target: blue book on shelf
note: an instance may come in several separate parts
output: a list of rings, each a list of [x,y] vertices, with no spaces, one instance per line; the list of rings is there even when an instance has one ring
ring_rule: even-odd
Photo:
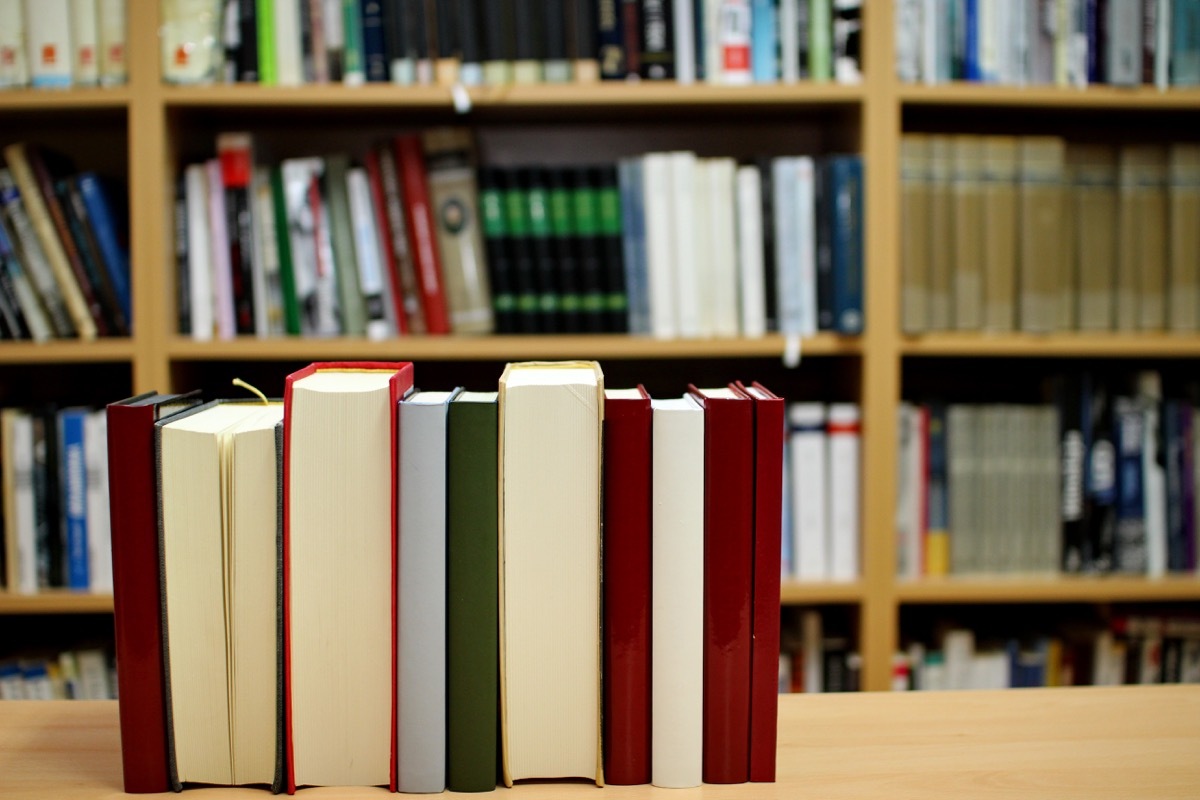
[[[131,306],[130,271],[128,254],[121,245],[117,231],[116,218],[106,193],[97,176],[90,171],[77,176],[78,186],[105,268],[108,272],[123,313],[131,329],[134,323]]]
[[[1084,23],[1087,42],[1087,79],[1089,84],[1103,83],[1103,63],[1101,51],[1102,42],[1101,38],[1099,14],[1100,14],[1099,0],[1084,0]]]
[[[978,0],[964,0],[963,13],[964,36],[963,73],[964,80],[977,82],[982,80],[982,73],[979,58],[979,23]]]
[[[827,195],[831,202],[831,244],[833,287],[834,329],[839,333],[852,335],[861,334],[864,328],[863,194],[864,190],[863,164],[860,155],[832,157],[828,163],[829,191]]]
[[[1115,572],[1146,574],[1148,560],[1145,520],[1145,501],[1143,467],[1143,440],[1146,421],[1144,410],[1139,401],[1128,397],[1116,398],[1114,410],[1115,442],[1117,451]]]
[[[1171,10],[1170,23],[1171,29],[1170,84],[1174,87],[1190,87],[1200,85],[1200,0],[1174,0]]]
[[[382,3],[378,0],[361,0],[362,43],[366,80],[370,82],[389,82],[389,65],[385,35]]]
[[[776,3],[771,0],[753,0],[751,8],[751,40],[752,78],[755,83],[769,83],[778,80],[778,59],[777,54],[778,26],[776,12]]]
[[[58,413],[59,439],[59,463],[63,526],[65,540],[66,574],[66,584],[69,589],[86,590],[89,585],[86,461],[84,448],[86,423],[89,412],[85,409],[66,409]]]
[[[630,333],[647,334],[651,332],[651,326],[647,267],[643,186],[643,164],[641,158],[631,158],[620,161],[618,169],[618,178],[621,200],[624,261]]]

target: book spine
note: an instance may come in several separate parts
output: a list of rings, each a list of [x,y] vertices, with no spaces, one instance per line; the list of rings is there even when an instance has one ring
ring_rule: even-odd
[[[481,40],[483,21],[480,16],[481,10],[478,0],[460,0],[457,13],[458,28],[457,32],[461,56],[461,62],[459,70],[459,79],[462,84],[468,86],[477,86],[484,84],[484,73],[483,69],[484,56],[483,45]]]
[[[703,21],[695,18],[693,0],[672,0],[672,9],[663,13],[671,17],[672,36],[671,46],[675,59],[675,80],[679,85],[693,84],[697,78],[696,28],[703,29]]]
[[[515,22],[513,0],[483,0],[484,4],[482,18],[486,23],[483,27],[483,37],[484,82],[489,85],[503,85],[511,82],[513,78],[512,70],[515,53]]]
[[[68,89],[72,84],[72,69],[73,51],[70,25],[63,22],[72,18],[69,0],[41,0],[36,3],[26,2],[25,7],[30,83],[35,88]]]
[[[568,56],[572,59],[571,70],[576,83],[593,83],[600,80],[600,68],[598,54],[597,8],[595,0],[574,0],[568,4]]]
[[[754,339],[766,333],[764,270],[762,241],[764,237],[761,179],[759,169],[754,165],[745,165],[738,168],[736,174],[737,188],[737,231],[739,286],[739,317],[740,335]]]
[[[420,139],[416,136],[402,136],[397,139],[397,160],[400,172],[406,211],[422,300],[422,308],[427,334],[442,334],[451,332],[443,286],[440,261],[437,250],[435,229]]]
[[[340,314],[341,332],[346,335],[364,336],[367,328],[367,302],[360,284],[359,261],[361,257],[355,246],[352,216],[349,204],[348,186],[349,158],[342,153],[325,158],[325,170],[321,184],[321,194],[325,201],[328,236],[336,280],[337,306]]]
[[[0,88],[16,88],[28,85],[29,79],[26,35],[26,25],[24,17],[24,3],[20,0],[8,0],[0,4]]]
[[[415,82],[415,53],[408,48],[408,38],[405,0],[382,0],[383,31],[385,44],[385,55],[388,79],[396,85],[410,85]]]
[[[342,83],[351,86],[362,85],[366,79],[366,71],[361,0],[342,0],[341,17],[343,42],[342,59]]]
[[[394,332],[399,335],[410,333],[405,308],[405,294],[396,251],[393,247],[394,238],[389,217],[387,192],[381,162],[387,154],[386,149],[371,149],[366,155],[365,166],[369,182],[372,218],[375,226],[376,244],[380,257],[387,290],[384,302],[388,308],[387,317],[394,322]]]
[[[331,56],[326,35],[326,28],[324,19],[327,7],[326,0],[303,0],[299,3],[298,32],[301,59],[302,82],[322,84],[332,81],[330,70],[332,65]],[[340,80],[340,72],[336,79]]]
[[[403,302],[403,318],[408,326],[406,332],[417,334],[425,332],[425,323],[418,278],[405,218],[405,211],[396,160],[392,150],[385,146],[378,150],[379,166],[385,201],[385,209],[390,237],[388,244],[396,263],[397,283]]]
[[[1185,412],[1190,422],[1191,408],[1182,402],[1168,400],[1161,405],[1161,440],[1165,457],[1165,483],[1166,571],[1174,573],[1186,571],[1185,535],[1184,482],[1185,465],[1184,458],[1185,441],[1182,420]]]
[[[630,310],[627,330],[633,333],[649,334],[651,330],[650,309],[646,256],[645,211],[643,204],[643,163],[641,157],[621,160],[619,174],[620,180],[624,260],[626,271],[627,302]]]
[[[70,336],[74,331],[72,319],[68,312],[54,275],[43,251],[22,199],[22,193],[13,181],[9,170],[0,170],[0,205],[12,232],[14,249],[18,253],[17,260],[26,272],[56,336]]]
[[[517,326],[517,331],[523,333],[537,333],[541,323],[538,280],[531,238],[531,226],[528,201],[518,170],[508,170],[499,174],[507,227],[510,237]]]
[[[65,556],[64,571],[66,588],[86,591],[89,587],[86,467],[84,457],[84,423],[86,412],[79,410],[68,410],[59,413],[57,422],[59,450],[57,457],[57,465],[61,490],[62,528],[65,540]]]
[[[725,0],[718,16],[716,32],[721,82],[727,84],[749,84],[752,79],[752,57],[751,53],[752,35],[752,14],[750,0]]]
[[[1065,375],[1059,388],[1059,406],[1061,501],[1062,572],[1079,573],[1087,570],[1090,553],[1086,543],[1085,494],[1085,472],[1086,450],[1084,410],[1083,406],[1087,399],[1084,381],[1079,374]]]
[[[380,0],[361,0],[360,14],[362,30],[362,43],[365,78],[367,82],[384,83],[389,81],[389,66],[384,24],[383,8]]]
[[[346,175],[351,227],[358,270],[359,288],[366,314],[365,329],[368,339],[379,340],[395,334],[396,327],[387,308],[392,299],[387,289],[379,244],[379,234],[375,225],[375,216],[367,174],[365,168],[351,168]]]
[[[230,253],[232,241],[229,237],[227,212],[221,165],[217,159],[211,159],[206,164],[207,173],[206,177],[209,244],[213,279],[216,328],[220,339],[233,339],[236,330],[235,298]]]
[[[55,190],[64,213],[71,237],[75,245],[88,280],[98,298],[111,335],[129,335],[129,326],[109,272],[105,269],[101,252],[92,230],[81,194],[74,180],[67,178],[56,182]]]
[[[579,168],[573,171],[572,198],[573,214],[578,245],[580,275],[579,282],[582,329],[586,332],[600,332],[605,330],[605,274],[602,251],[599,188],[588,168]]]
[[[629,308],[624,263],[621,199],[616,166],[608,165],[593,170],[594,183],[597,187],[597,210],[598,232],[605,269],[604,282],[604,331],[620,333],[628,331]]]
[[[255,330],[252,254],[254,250],[249,190],[253,159],[248,135],[233,134],[219,136],[217,146],[220,165],[221,184],[224,189],[225,228],[228,238],[227,247],[233,297],[236,331],[240,334],[254,334]]]
[[[785,335],[798,336],[804,331],[801,304],[804,288],[801,283],[800,261],[803,245],[800,232],[798,173],[798,159],[790,157],[779,157],[771,162],[771,184],[773,192],[773,226],[778,260],[775,265],[775,296],[778,302],[776,311],[779,331]]]
[[[75,86],[96,86],[99,82],[98,29],[98,9],[97,0],[71,0],[71,16],[69,20],[72,49],[72,81]]]
[[[295,268],[287,215],[287,208],[282,169],[274,166],[271,170],[271,183],[272,205],[275,221],[273,229],[276,237],[276,244],[279,257],[280,281],[280,290],[282,298],[283,324],[284,332],[290,336],[298,336],[301,330],[300,311],[297,302]]]
[[[633,78],[642,76],[644,39],[642,0],[620,0],[621,27],[623,36],[623,46],[625,58],[625,78]]]
[[[188,246],[188,220],[187,181],[185,175],[180,175],[176,184],[175,210],[173,221],[175,264],[177,331],[180,335],[190,337],[192,331],[191,286]]]
[[[250,190],[252,223],[254,246],[252,262],[255,305],[255,330],[260,337],[281,335],[285,332],[280,262],[271,181],[271,171],[267,166],[253,168]]]
[[[832,79],[832,0],[811,0],[808,23],[809,43],[809,79],[816,81],[828,81]]]
[[[753,0],[751,14],[751,38],[752,78],[755,83],[771,83],[779,79],[777,45],[779,30],[776,4],[770,0]]]
[[[276,28],[275,11],[275,0],[256,0],[256,27],[259,82],[267,87],[279,84],[278,59],[276,44],[279,33]]]
[[[862,240],[862,215],[864,190],[861,159],[853,156],[842,159],[835,159],[831,173],[833,184],[831,193],[834,198],[832,250],[833,265],[835,325],[838,332],[849,335],[861,334],[865,327],[863,290],[864,286]]]
[[[673,50],[674,37],[673,28],[673,17],[668,8],[666,0],[641,0],[641,42],[640,73],[643,78],[653,80],[669,80],[674,78],[676,74],[675,54]]]
[[[520,176],[527,208],[527,217],[529,221],[529,240],[532,251],[536,276],[538,328],[539,332],[554,333],[566,330],[562,314],[562,285],[566,276],[560,276],[554,253],[554,225],[552,221],[551,201],[545,171],[539,167],[521,170]]]
[[[542,59],[543,81],[550,83],[564,83],[572,80],[571,62],[568,58],[568,36],[565,0],[543,0],[541,11]]]
[[[543,79],[543,66],[542,62],[546,55],[544,51],[543,18],[544,9],[540,6],[544,0],[512,0],[513,4],[514,45],[513,52],[513,82],[520,84],[540,83]]]
[[[510,250],[510,236],[502,186],[502,171],[492,167],[484,167],[479,170],[480,210],[489,271],[489,280],[492,292],[492,306],[496,332],[500,334],[518,333],[517,320],[517,301],[514,283],[514,266]]]
[[[624,4],[621,0],[597,0],[597,53],[601,79],[606,80],[624,80],[628,74],[628,67],[625,48],[624,18],[621,12]]]
[[[553,236],[553,247],[556,263],[559,318],[563,332],[576,333],[583,331],[581,318],[582,304],[580,265],[577,250],[578,236],[573,205],[573,194],[566,168],[550,168],[548,172],[549,182],[549,213]]]
[[[1126,573],[1145,574],[1148,567],[1143,466],[1145,412],[1135,399],[1120,397],[1115,400],[1114,419],[1117,456],[1116,505],[1116,530],[1114,558],[1114,570]]]

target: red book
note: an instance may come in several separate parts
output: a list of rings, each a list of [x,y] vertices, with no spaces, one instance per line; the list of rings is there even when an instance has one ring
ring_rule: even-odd
[[[397,492],[396,469],[397,402],[413,387],[413,368],[410,362],[318,362],[288,376],[285,385],[283,535],[285,730],[288,794],[294,793],[298,785],[386,785],[396,789],[396,618]],[[358,649],[385,642],[387,652],[377,660],[364,662]],[[374,589],[376,605],[364,607],[357,602],[362,592]],[[296,758],[323,750],[329,754],[314,765]],[[314,515],[331,520],[323,525]],[[294,651],[307,654],[293,660]]]
[[[404,306],[403,289],[393,246],[393,235],[388,219],[382,173],[378,152],[373,149],[368,151],[365,162],[370,187],[373,211],[378,232],[390,289],[398,333],[406,335],[409,331],[407,317]]]
[[[118,665],[119,717],[125,792],[152,793],[169,791],[162,635],[154,430],[157,421],[199,403],[198,395],[163,395],[148,393],[110,404],[107,408],[108,450],[113,561],[115,648]]]
[[[397,160],[401,176],[402,189],[419,285],[427,333],[434,334],[450,333],[450,327],[432,209],[429,194],[422,142],[417,134],[396,137]]]
[[[708,783],[743,783],[748,780],[749,764],[753,575],[754,497],[754,403],[741,393],[731,388],[697,389],[693,385],[688,389],[704,408],[705,421],[704,574],[704,637],[703,782]]]
[[[739,382],[736,388],[754,400],[755,413],[754,509],[753,640],[751,671],[750,746],[750,781],[774,782],[776,770],[779,653],[780,649],[780,593],[783,480],[783,455],[785,431],[784,401],[756,382],[746,388]]]
[[[642,386],[629,390],[607,390],[605,394],[603,463],[604,531],[604,729],[605,782],[616,785],[648,784],[651,779],[650,701],[651,659],[651,493],[652,416],[650,397]]]

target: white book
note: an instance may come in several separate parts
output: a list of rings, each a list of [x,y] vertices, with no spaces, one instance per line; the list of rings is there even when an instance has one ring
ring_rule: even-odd
[[[691,265],[695,278],[699,316],[699,328],[707,336],[712,335],[715,328],[715,307],[718,296],[714,282],[717,266],[715,247],[715,233],[712,227],[712,208],[714,200],[711,183],[711,159],[697,159],[694,166],[694,189],[692,193],[694,213],[693,246],[695,255]]]
[[[1000,4],[1005,0],[978,0],[977,12],[979,25],[978,36],[978,53],[980,78],[982,83],[999,83],[999,63],[998,18],[1001,11]]]
[[[828,422],[830,559],[829,576],[832,580],[843,581],[856,580],[859,576],[860,503],[860,415],[857,405],[845,403],[834,403],[829,406]]]
[[[670,154],[673,226],[673,250],[674,258],[673,271],[677,302],[678,335],[682,338],[697,338],[710,335],[701,311],[700,275],[696,271],[697,255],[696,230],[696,154],[691,152],[674,152]]]
[[[827,442],[825,427],[826,409],[822,403],[789,403],[788,412],[790,460],[792,478],[793,550],[795,561],[795,579],[805,581],[818,581],[829,579],[828,511]]]
[[[126,53],[127,23],[126,0],[98,0],[98,34],[100,83],[105,86],[115,86],[127,83],[128,77],[128,65]]]
[[[677,336],[676,296],[674,227],[671,155],[667,153],[649,153],[644,158],[644,178],[643,182],[646,252],[652,332],[657,339],[671,339]]]
[[[724,0],[718,18],[714,36],[719,52],[720,73],[718,82],[733,85],[746,85],[752,83],[751,44],[752,32],[751,28],[752,18],[750,0]]]
[[[236,336],[234,301],[224,187],[220,162],[216,159],[211,159],[206,163],[208,223],[208,230],[210,237],[210,256],[208,268],[211,269],[214,301],[214,313],[217,337],[222,340],[230,340]]]
[[[1167,572],[1167,547],[1166,508],[1167,498],[1165,468],[1159,458],[1160,428],[1162,424],[1158,399],[1143,404],[1142,459],[1147,567],[1147,576],[1154,578],[1162,578]]]
[[[796,207],[798,234],[798,268],[799,276],[798,291],[799,333],[803,336],[815,335],[817,331],[817,275],[816,262],[815,171],[812,157],[803,156],[795,159],[797,196]]]
[[[752,165],[738,167],[736,178],[738,271],[740,332],[743,337],[757,338],[766,334],[764,257],[762,241],[763,233],[761,176],[757,167]]]
[[[185,168],[185,190],[187,218],[189,298],[191,314],[191,338],[197,341],[211,341],[214,333],[214,301],[210,244],[208,205],[207,170],[205,164],[192,164]]]
[[[446,641],[447,454],[446,445],[448,404],[457,392],[417,392],[399,403],[397,455],[398,488],[397,579],[397,790],[403,792],[442,792],[446,786]]]
[[[924,84],[933,84],[937,82],[938,78],[939,42],[938,32],[939,18],[939,0],[923,0],[921,10],[920,54],[921,60],[921,76]]]
[[[799,4],[808,0],[779,0],[777,17],[779,33],[780,76],[783,83],[794,83],[800,80],[799,57]],[[896,17],[897,35],[897,64],[900,65],[901,9],[905,2],[897,3]],[[898,74],[905,80],[904,73],[898,70]],[[915,0],[907,0],[909,4]]]
[[[284,335],[285,331],[280,265],[273,194],[270,177],[270,169],[266,167],[256,167],[251,180],[252,230],[254,241],[254,292],[256,321],[255,330],[259,337]]]
[[[674,45],[675,63],[675,79],[678,84],[684,85],[696,83],[696,40],[695,33],[697,22],[694,16],[695,6],[693,0],[673,0]]]
[[[71,0],[70,32],[72,47],[72,78],[75,86],[96,86],[99,81],[99,48],[97,0]]]
[[[897,536],[897,576],[906,579],[918,579],[922,574],[923,492],[923,440],[921,428],[922,411],[912,403],[900,403],[897,414],[898,437],[896,526]]]
[[[959,690],[971,688],[973,662],[975,650],[974,635],[972,631],[965,629],[955,629],[946,632],[943,641],[943,651],[945,671],[945,688],[952,690]]]
[[[787,336],[797,336],[801,334],[800,287],[799,263],[801,246],[797,204],[798,192],[796,188],[798,163],[796,158],[780,157],[771,161],[776,263],[776,310],[779,332]]]
[[[72,84],[72,68],[73,52],[70,25],[63,22],[71,20],[71,9],[69,0],[26,0],[24,9],[31,85],[37,88],[69,88]]]
[[[1154,73],[1156,87],[1161,91],[1168,90],[1170,81],[1170,62],[1172,46],[1171,13],[1172,4],[1171,0],[1156,0],[1157,6],[1155,36]]]
[[[651,688],[651,782],[656,786],[674,788],[698,787],[702,781],[703,731],[703,652],[704,518],[703,504],[696,501],[704,492],[704,413],[694,399],[686,397],[652,401],[653,473],[652,599]]]
[[[112,593],[113,589],[107,446],[107,412],[102,409],[90,413],[85,422],[84,447],[87,492],[86,503],[89,578],[88,585],[90,591],[98,593]]]
[[[700,226],[710,230],[712,269],[708,293],[712,299],[712,333],[718,337],[735,337],[739,335],[738,294],[738,274],[737,265],[735,184],[736,162],[731,158],[718,158],[708,162],[709,219]]]
[[[209,83],[217,78],[224,56],[220,24],[221,8],[211,0],[162,0],[160,38],[162,75],[165,82],[173,84],[188,84]]]
[[[297,0],[274,0],[274,10],[276,69],[277,83],[281,86],[298,86],[304,82],[303,59],[300,28],[300,12]]]
[[[394,334],[396,327],[389,324],[387,310],[390,306],[391,297],[386,291],[384,276],[383,260],[366,170],[362,166],[349,169],[346,177],[352,230],[359,277],[359,287],[364,300],[367,318],[366,327],[367,339],[380,340]]]
[[[824,667],[822,621],[820,612],[815,610],[809,610],[804,612],[801,623],[804,678],[804,693],[821,693],[824,685],[823,665]]]
[[[29,83],[28,56],[23,0],[0,0],[0,88],[24,87]]]
[[[5,499],[13,498],[11,504],[6,503],[3,509],[6,535],[14,538],[15,547],[9,546],[7,556],[15,562],[8,565],[8,575],[15,578],[14,584],[8,590],[27,595],[38,592],[34,482],[34,435],[33,420],[29,414],[15,409],[4,409],[0,414],[3,425],[0,444],[3,448],[3,478],[5,485]]]

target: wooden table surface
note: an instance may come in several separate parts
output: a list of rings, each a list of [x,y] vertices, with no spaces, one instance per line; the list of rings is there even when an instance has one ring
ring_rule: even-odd
[[[884,693],[781,697],[778,783],[704,787],[692,790],[657,790],[646,787],[606,787],[601,795],[590,785],[537,784],[497,791],[519,797],[687,798],[910,798],[933,799],[1050,798],[1056,800],[1120,798],[1200,798],[1200,686],[1173,686],[1013,690],[990,692]],[[103,798],[122,794],[115,702],[11,702],[0,702],[0,799],[9,800]],[[385,797],[384,789],[302,789],[301,797]],[[198,789],[185,792],[185,798],[266,797],[259,789]]]

